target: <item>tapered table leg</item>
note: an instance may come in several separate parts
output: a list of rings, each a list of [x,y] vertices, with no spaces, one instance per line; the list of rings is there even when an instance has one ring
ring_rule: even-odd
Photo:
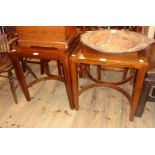
[[[61,67],[61,61],[57,61],[58,74],[60,76],[62,76],[62,67],[61,69],[62,65]]]
[[[44,73],[44,62],[41,58],[40,63],[41,63],[40,66],[41,75],[45,74]]]
[[[71,80],[69,66],[68,58],[65,58],[63,62],[63,67],[64,77],[66,88],[67,93],[69,101],[70,108],[73,109],[74,109],[73,97],[72,93],[72,89],[71,84],[72,86]]]
[[[77,64],[71,61],[70,62],[70,66],[71,76],[72,86],[73,100],[75,108],[75,110],[79,110],[79,100],[78,85],[78,79],[77,68]]]
[[[13,52],[8,54],[10,55],[9,56],[12,62],[16,75],[17,78],[23,92],[25,96],[27,101],[30,101],[31,100],[28,89],[25,79],[24,75],[23,74],[22,68],[20,64],[19,58],[15,56],[14,56]]]
[[[101,80],[101,65],[97,65],[97,72],[98,80]]]

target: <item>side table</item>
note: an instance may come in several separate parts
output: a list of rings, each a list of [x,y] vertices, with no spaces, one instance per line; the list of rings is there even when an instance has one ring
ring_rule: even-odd
[[[69,60],[70,60],[70,67],[72,84],[73,102],[74,102],[75,110],[79,110],[79,95],[86,90],[93,87],[98,87],[103,86],[112,88],[119,91],[125,95],[128,99],[131,104],[129,120],[133,121],[137,107],[139,100],[140,95],[144,79],[147,69],[148,65],[147,58],[145,54],[145,50],[144,50],[137,52],[130,53],[116,54],[107,54],[98,52],[90,48],[85,46],[81,43],[79,43],[72,53]],[[135,69],[137,72],[132,96],[127,92],[118,86],[123,83],[127,82],[133,78],[133,76],[131,76],[127,78],[120,82],[112,83],[103,82],[92,77],[88,69],[87,73],[90,78],[94,81],[94,83],[86,86],[83,86],[79,91],[78,88],[78,81],[77,64],[79,64],[82,63],[88,65],[101,65],[107,67],[115,67],[124,68]]]
[[[67,50],[62,49],[50,48],[32,47],[26,47],[18,46],[14,49],[9,52],[9,56],[12,62],[18,81],[25,96],[27,101],[30,101],[31,99],[28,88],[37,83],[41,81],[53,79],[53,80],[57,80],[61,81],[65,83],[68,97],[69,101],[70,108],[73,109],[74,109],[71,86],[71,79],[70,74],[69,63],[68,59],[71,52],[75,47],[76,46],[78,41],[79,41],[79,37],[78,36]],[[45,72],[47,75],[47,77],[41,78],[31,82],[28,84],[26,83],[22,68],[21,64],[20,63],[20,59],[24,57],[25,58],[36,58],[44,60],[54,60],[59,61],[62,63],[63,75],[56,76],[50,74],[48,68],[48,64],[45,65]]]

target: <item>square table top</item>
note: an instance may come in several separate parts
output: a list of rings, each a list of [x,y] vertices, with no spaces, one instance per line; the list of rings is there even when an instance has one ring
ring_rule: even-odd
[[[116,54],[112,54],[102,53],[90,48],[86,46],[81,43],[78,44],[78,45],[72,53],[70,59],[78,63],[82,63],[95,64],[93,65],[98,64],[108,66],[120,67],[137,68],[144,66],[148,66],[147,56],[146,55],[145,50],[140,51],[136,52]]]

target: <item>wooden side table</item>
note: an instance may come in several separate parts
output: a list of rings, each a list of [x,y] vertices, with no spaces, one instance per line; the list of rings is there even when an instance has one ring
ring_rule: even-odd
[[[71,52],[75,47],[76,46],[79,39],[79,37],[77,37],[73,42],[69,48],[65,50],[64,49],[48,48],[30,47],[25,47],[17,46],[16,49],[11,50],[9,54],[10,57],[15,70],[18,81],[25,96],[28,102],[29,100],[30,102],[31,98],[28,89],[28,88],[37,83],[41,81],[53,79],[53,80],[57,80],[61,81],[65,83],[68,97],[69,101],[70,108],[73,109],[74,109],[73,99],[72,98],[71,81],[70,74],[69,63],[68,59]],[[49,73],[48,65],[49,64],[45,65],[45,72],[47,75],[47,77],[41,78],[31,82],[32,83],[27,84],[23,73],[22,67],[20,63],[20,59],[24,57],[25,58],[36,58],[44,60],[52,60],[61,61],[63,70],[63,75],[56,76]]]
[[[93,87],[98,87],[103,86],[112,88],[117,90],[124,94],[129,100],[131,104],[129,121],[133,121],[137,107],[144,79],[147,69],[148,64],[147,59],[145,55],[145,50],[141,51],[132,53],[116,54],[104,54],[96,51],[83,45],[83,44],[79,43],[79,44],[72,53],[69,60],[70,60],[70,66],[72,85],[73,100],[75,107],[76,110],[80,109],[79,108],[79,95],[86,90]],[[112,67],[127,68],[136,69],[137,71],[135,83],[132,96],[124,90],[122,88],[118,87],[119,85],[131,80],[132,76],[127,78],[120,82],[112,83],[103,82],[92,77],[88,70],[88,75],[94,82],[94,83],[87,86],[82,87],[79,91],[78,86],[78,79],[77,68],[77,64],[81,64],[80,63],[86,64],[91,65],[89,64],[96,65],[102,65],[106,67]]]

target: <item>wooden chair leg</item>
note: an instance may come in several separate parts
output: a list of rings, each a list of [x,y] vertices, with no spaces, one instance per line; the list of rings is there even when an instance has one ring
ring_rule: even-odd
[[[83,64],[79,64],[79,77],[82,78],[83,76]]]
[[[26,68],[25,64],[23,60],[23,57],[21,61],[23,72],[26,72]]]
[[[78,71],[79,69],[78,74],[80,78],[88,78],[87,75],[87,70],[91,71],[90,70],[90,65],[82,64],[82,63],[78,65]]]
[[[25,65],[24,63],[25,67],[29,72],[30,73],[31,73],[34,78],[37,79],[39,79],[37,77],[31,69],[28,64],[25,63]]]
[[[87,69],[90,73],[90,65],[88,64],[84,66],[88,68]]]
[[[16,96],[16,91],[15,88],[16,90],[14,83],[13,76],[13,72],[12,74],[11,69],[8,73],[8,77],[10,84],[11,90],[16,104],[18,104],[17,95]]]
[[[136,116],[139,117],[141,117],[143,113],[145,105],[146,105],[146,101],[150,91],[151,87],[151,85],[147,82],[145,81],[143,85],[143,86],[140,98],[138,107],[136,112]]]

